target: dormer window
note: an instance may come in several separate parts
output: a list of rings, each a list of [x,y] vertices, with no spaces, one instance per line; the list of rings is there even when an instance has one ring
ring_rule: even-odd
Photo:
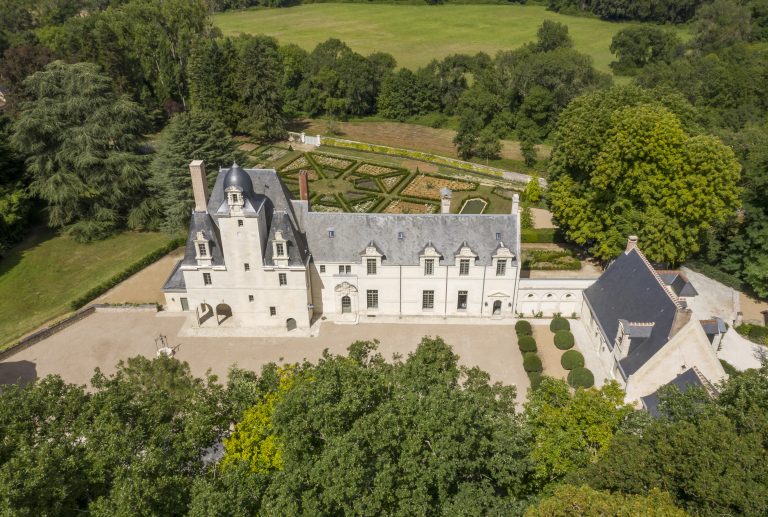
[[[208,255],[207,244],[205,243],[198,243],[198,251],[199,257],[207,257]]]
[[[284,256],[284,244],[282,243],[276,243],[276,254],[279,258],[280,257]]]
[[[212,265],[212,260],[209,240],[203,231],[197,231],[195,237],[194,242],[195,246],[197,266],[208,266]]]
[[[239,187],[234,185],[224,189],[227,195],[227,199],[231,212],[238,213],[242,213],[242,209],[244,205],[243,189]],[[239,227],[240,225],[239,221],[238,223]]]
[[[496,274],[496,276],[505,276],[506,272],[506,268],[507,262],[506,260],[501,259],[497,261]]]
[[[329,238],[333,238],[335,237],[335,233],[334,229],[329,229],[328,232],[328,236]]]
[[[399,233],[398,231],[398,240],[404,240],[405,237],[404,232],[400,231]]]
[[[497,241],[501,241],[501,234],[500,232],[496,232],[495,237],[495,238]]]

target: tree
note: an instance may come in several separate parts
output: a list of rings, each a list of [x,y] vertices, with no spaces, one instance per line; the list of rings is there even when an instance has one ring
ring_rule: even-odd
[[[591,156],[585,167],[575,166],[582,158],[586,149],[577,149],[572,157],[569,150],[576,148],[575,140],[582,141],[586,135],[575,135],[576,125],[569,115],[559,132],[557,148],[553,153],[553,162],[557,160],[556,171],[548,189],[549,202],[554,216],[569,239],[582,245],[587,245],[597,258],[608,260],[618,255],[624,247],[626,235],[637,234],[645,244],[644,251],[651,261],[680,263],[699,249],[704,231],[730,218],[739,204],[738,187],[740,168],[732,150],[712,136],[689,136],[683,129],[680,120],[666,108],[650,105],[613,110],[608,132],[596,156]],[[574,135],[574,141],[568,141],[570,135]]]
[[[480,132],[478,139],[476,152],[479,157],[487,160],[498,159],[502,147],[498,137],[490,127],[487,127]]]
[[[537,42],[534,49],[539,52],[548,52],[560,48],[572,48],[573,42],[568,33],[568,29],[567,25],[557,22],[549,20],[545,20],[537,31]]]
[[[203,39],[197,40],[191,54],[188,71],[189,91],[189,106],[192,110],[209,112],[223,122],[232,130],[236,129],[241,115],[237,110],[239,99],[242,92],[242,85],[237,78],[238,64],[238,55],[231,38],[221,40]]]
[[[534,475],[542,485],[559,480],[568,473],[598,461],[607,451],[614,434],[627,416],[633,411],[632,407],[624,404],[624,394],[616,382],[608,383],[600,389],[577,389],[573,395],[565,382],[545,377],[536,391],[530,392],[525,412],[528,425],[531,430],[534,441],[531,452],[531,458],[534,463]]]
[[[751,16],[749,8],[732,0],[715,0],[710,3],[704,3],[697,9],[693,24],[693,37],[692,46],[702,52],[716,51],[742,41],[748,41],[752,32],[751,21]]]
[[[619,493],[614,494],[604,491],[597,491],[587,486],[576,487],[571,485],[560,485],[552,495],[542,500],[537,506],[529,508],[525,513],[525,517],[578,517],[611,515],[617,517],[630,517],[638,515],[643,515],[649,517],[684,517],[688,514],[675,505],[669,494],[653,488],[648,495],[626,495]]]
[[[236,78],[236,87],[240,93],[240,101],[238,105],[238,129],[261,139],[272,140],[281,138],[286,134],[282,112],[283,106],[283,97],[281,88],[282,70],[277,42],[272,38],[264,36],[243,36],[238,42],[240,58]]]
[[[24,178],[24,165],[23,160],[10,145],[11,131],[11,121],[6,117],[0,117],[0,255],[6,249],[19,240],[26,230],[31,206]]]
[[[670,63],[675,59],[681,56],[683,52],[683,42],[673,31],[651,26],[626,27],[615,34],[611,41],[610,51],[617,56],[618,60],[611,63],[611,67],[616,73],[630,75],[638,69],[655,62],[660,62]]]
[[[193,111],[179,114],[173,117],[161,136],[157,150],[149,167],[151,176],[148,180],[150,196],[133,215],[132,220],[136,226],[151,228],[160,228],[170,233],[183,231],[187,226],[194,202],[188,166],[191,160],[204,160],[206,165],[209,187],[213,185],[220,167],[226,167],[237,161],[242,161],[244,157],[228,130],[214,115],[204,112]]]
[[[30,100],[22,104],[20,114],[14,128],[13,144],[26,156],[27,170],[31,177],[30,192],[48,203],[49,224],[55,228],[63,228],[76,239],[84,241],[106,237],[124,224],[129,209],[144,189],[146,159],[138,153],[145,124],[144,114],[138,105],[123,97],[118,98],[112,92],[109,78],[101,74],[97,66],[88,63],[68,64],[54,62],[24,81],[25,94]]]
[[[457,149],[458,155],[463,159],[468,159],[475,155],[477,151],[477,147],[480,133],[483,129],[483,125],[482,120],[476,112],[469,110],[465,110],[462,114],[459,123],[459,127],[457,133],[454,138],[453,142]]]
[[[15,113],[17,107],[22,100],[21,96],[23,92],[22,83],[30,75],[41,70],[54,59],[53,53],[45,46],[36,43],[34,44],[25,44],[11,47],[5,50],[0,61],[0,82],[4,87],[6,103],[4,110],[9,113]]]

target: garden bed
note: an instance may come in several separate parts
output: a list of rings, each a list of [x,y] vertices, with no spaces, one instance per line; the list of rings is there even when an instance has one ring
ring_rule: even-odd
[[[464,214],[482,214],[485,210],[488,204],[488,202],[480,198],[473,198],[465,201],[459,213]]]

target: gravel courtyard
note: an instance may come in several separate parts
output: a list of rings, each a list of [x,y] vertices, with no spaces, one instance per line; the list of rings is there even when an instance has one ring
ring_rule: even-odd
[[[524,401],[529,382],[522,366],[522,358],[517,346],[514,329],[511,325],[474,325],[376,324],[342,325],[323,323],[318,337],[274,338],[208,338],[176,337],[185,318],[144,311],[126,312],[97,312],[46,340],[17,353],[0,363],[0,384],[15,382],[20,376],[25,380],[54,373],[73,383],[88,384],[95,366],[110,374],[119,360],[138,355],[150,357],[156,355],[155,338],[160,334],[166,335],[171,346],[179,346],[176,358],[189,363],[193,374],[201,376],[209,370],[223,379],[232,364],[257,371],[268,362],[293,362],[305,359],[316,360],[326,348],[333,354],[344,354],[348,345],[356,340],[380,340],[379,351],[389,360],[395,353],[405,357],[425,335],[440,336],[459,354],[461,364],[479,367],[490,374],[491,380],[517,386],[519,404]]]

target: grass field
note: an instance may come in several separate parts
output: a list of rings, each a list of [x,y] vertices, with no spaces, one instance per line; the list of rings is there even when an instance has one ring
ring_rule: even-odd
[[[295,43],[308,50],[329,38],[338,38],[345,42],[354,50],[365,55],[378,51],[388,52],[396,58],[399,66],[417,68],[434,59],[457,53],[472,54],[482,51],[493,55],[499,50],[513,49],[535,39],[538,26],[545,20],[553,20],[566,24],[578,50],[591,56],[598,70],[610,72],[609,64],[614,58],[609,49],[612,35],[630,24],[608,22],[592,18],[567,16],[548,11],[544,6],[524,5],[414,5],[323,3],[276,9],[258,9],[243,11],[232,11],[215,15],[214,22],[226,36],[244,33],[261,33],[276,37],[282,43]]]
[[[54,235],[51,231],[43,231],[31,237],[5,255],[0,263],[0,343],[7,343],[36,328],[51,319],[68,312],[71,301],[141,258],[170,241],[170,237],[160,233],[124,233],[105,240],[89,244],[79,244],[68,238]]]

